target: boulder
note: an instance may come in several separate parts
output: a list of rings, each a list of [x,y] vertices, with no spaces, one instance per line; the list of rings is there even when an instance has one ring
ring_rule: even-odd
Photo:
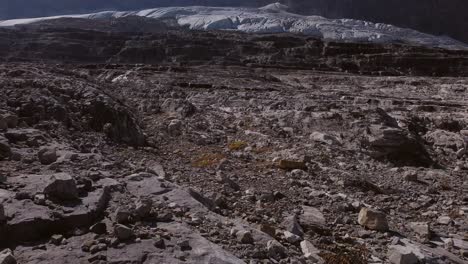
[[[180,120],[176,119],[172,120],[171,120],[167,128],[168,129],[168,133],[172,136],[178,136],[182,134],[182,123]]]
[[[13,128],[17,127],[18,123],[18,116],[14,114],[10,113],[5,113],[0,115],[0,124],[3,123],[5,123],[6,127],[9,128]]]
[[[10,146],[7,139],[1,136],[0,137],[0,160],[8,158],[12,155],[11,147]]]
[[[269,257],[275,259],[275,260],[279,260],[285,258],[286,256],[286,248],[279,243],[279,242],[275,240],[271,240],[267,242],[267,247],[266,247],[268,254]]]
[[[339,140],[335,137],[324,133],[318,132],[314,132],[310,135],[310,139],[313,141],[323,143],[329,145],[339,145],[341,144]]]
[[[7,220],[6,218],[4,206],[3,204],[0,204],[0,224],[6,221]]]
[[[324,216],[320,210],[314,207],[306,206],[302,206],[303,213],[299,216],[299,220],[300,226],[306,230],[312,230],[318,232],[320,232],[326,229],[326,220]]]
[[[381,212],[367,208],[362,208],[359,214],[358,219],[358,223],[363,226],[372,230],[384,231],[388,231],[389,228],[387,220],[385,214]]]
[[[457,151],[465,146],[465,142],[462,136],[458,133],[451,132],[443,130],[436,130],[434,131],[429,133],[425,135],[425,139],[436,147],[448,148]]]
[[[51,147],[44,147],[39,150],[38,155],[39,161],[44,165],[48,165],[53,163],[58,160],[56,159],[58,158],[57,156],[56,149]]]
[[[254,241],[253,237],[251,232],[247,231],[238,231],[236,234],[237,239],[240,243],[245,244],[252,244]]]
[[[293,215],[286,217],[281,224],[281,225],[285,230],[290,232],[301,237],[304,235],[304,232],[298,221],[298,219],[296,215]]]
[[[74,178],[70,174],[66,173],[59,173],[53,174],[44,190],[44,193],[55,198],[62,200],[71,200],[78,199],[78,192]]]
[[[0,264],[15,264],[17,263],[16,259],[13,254],[11,250],[10,249],[6,249],[0,252]]]
[[[298,242],[302,240],[303,239],[299,236],[292,233],[288,231],[284,231],[284,236],[286,240],[287,241],[292,244],[298,243]]]
[[[430,227],[428,223],[426,222],[410,222],[409,225],[410,229],[420,237],[420,238],[425,239],[430,239],[431,233]]]
[[[148,217],[151,213],[153,202],[151,199],[141,199],[137,202],[135,211],[138,216],[142,218]]]
[[[310,260],[314,263],[322,263],[324,262],[322,258],[318,255],[320,252],[312,243],[306,240],[305,240],[300,243],[301,250],[304,255],[305,258]]]
[[[126,226],[121,224],[117,224],[114,228],[114,233],[117,238],[122,241],[128,240],[132,238],[134,235],[134,233],[132,229]]]
[[[388,258],[390,263],[395,264],[418,264],[419,260],[417,256],[411,251],[411,249],[406,247],[397,245],[398,246],[392,246],[392,247],[388,252]]]

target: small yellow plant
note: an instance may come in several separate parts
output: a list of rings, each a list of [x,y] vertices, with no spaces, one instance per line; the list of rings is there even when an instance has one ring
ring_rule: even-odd
[[[235,141],[231,142],[228,146],[229,150],[234,151],[242,150],[242,149],[246,148],[248,144],[246,142],[242,141]]]
[[[219,153],[206,153],[208,154],[204,154],[200,157],[196,159],[192,162],[192,166],[201,168],[210,167],[219,164],[225,157],[223,154]]]

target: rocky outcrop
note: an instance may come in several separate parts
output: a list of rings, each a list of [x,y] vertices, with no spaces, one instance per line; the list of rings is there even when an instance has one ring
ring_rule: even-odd
[[[72,22],[66,20],[49,21],[43,26],[23,26],[23,30],[7,29],[0,29],[0,61],[31,61],[85,63],[138,63],[157,64],[175,62],[201,65],[203,64],[246,65],[256,67],[274,67],[346,72],[375,75],[413,75],[446,76],[465,76],[468,68],[468,51],[452,51],[394,44],[334,43],[298,35],[257,35],[218,31],[204,32],[180,29],[163,30],[159,32],[132,33],[110,32],[104,27],[91,31],[83,25],[95,22],[77,19]]]

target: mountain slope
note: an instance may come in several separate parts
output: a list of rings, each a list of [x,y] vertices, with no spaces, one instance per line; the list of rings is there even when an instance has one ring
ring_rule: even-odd
[[[349,19],[329,19],[318,16],[303,16],[287,12],[287,6],[276,3],[260,8],[237,8],[192,6],[194,7],[173,7],[149,9],[138,11],[128,11],[122,12],[110,11],[81,15],[72,15],[31,19],[24,19],[8,20],[0,22],[0,26],[9,26],[25,24],[64,17],[95,19],[104,19],[134,16],[138,16],[159,19],[173,18],[182,26],[186,26],[196,30],[235,30],[252,33],[298,33],[327,40],[351,42],[394,43],[405,43],[454,49],[465,49],[467,45],[446,37],[437,37],[409,29],[404,29],[389,25]]]

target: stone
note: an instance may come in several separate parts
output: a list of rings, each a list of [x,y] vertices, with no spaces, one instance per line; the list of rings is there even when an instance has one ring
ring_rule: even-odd
[[[53,163],[58,160],[56,159],[58,158],[57,156],[56,149],[51,147],[44,147],[39,150],[38,155],[39,161],[44,165],[48,165]]]
[[[125,224],[131,222],[132,218],[132,215],[130,211],[124,208],[117,208],[117,209],[114,214],[114,221],[120,224]]]
[[[0,223],[4,223],[7,219],[5,214],[4,205],[2,204],[0,204]]]
[[[294,244],[302,240],[300,236],[294,234],[288,231],[284,231],[284,236],[286,240],[287,241],[292,244]]]
[[[410,249],[403,246],[395,245],[396,246],[392,246],[388,252],[388,258],[390,263],[395,264],[419,264],[419,259]]]
[[[180,240],[182,241],[178,241],[177,244],[180,248],[183,251],[187,251],[192,249],[191,245],[190,247],[190,242],[187,240]]]
[[[451,217],[449,216],[440,216],[439,218],[438,216],[437,223],[438,223],[442,225],[449,225],[452,221]]]
[[[409,226],[412,230],[414,232],[421,238],[426,239],[430,239],[431,233],[430,227],[428,223],[424,222],[412,222],[408,224],[410,225]]]
[[[8,125],[6,121],[7,120],[2,119],[0,115],[0,131],[6,131],[8,127]]]
[[[303,213],[299,215],[299,222],[301,226],[302,227],[306,230],[313,230],[318,231],[326,228],[326,220],[322,212],[318,209],[314,207],[308,206],[302,206]]]
[[[142,218],[144,218],[148,217],[151,213],[153,205],[153,201],[150,199],[141,199],[137,202],[136,207],[135,211],[136,213],[136,214]]]
[[[153,244],[156,248],[163,249],[166,247],[165,244],[165,242],[163,238],[159,236],[157,236],[154,240]]]
[[[11,250],[10,249],[6,249],[0,252],[0,264],[15,264],[17,263],[16,259],[13,254]]]
[[[418,181],[418,175],[416,171],[409,171],[405,172],[403,176],[406,181],[414,182]]]
[[[359,214],[358,219],[358,223],[362,226],[363,226],[372,230],[384,231],[388,231],[389,228],[387,220],[385,214],[381,212],[367,208],[362,208]]]
[[[283,160],[279,160],[278,163],[278,167],[284,170],[293,170],[298,169],[303,170],[307,170],[307,166],[306,166],[305,162],[301,161]]]
[[[314,132],[310,135],[310,139],[314,141],[330,145],[340,145],[340,141],[335,137],[330,135],[319,132]]]
[[[425,135],[425,139],[430,143],[431,143],[436,147],[440,147],[454,149],[452,150],[457,151],[462,148],[463,148],[465,144],[464,140],[460,134],[439,129],[432,132],[428,133]]]
[[[276,260],[280,260],[286,257],[286,248],[277,241],[275,240],[269,240],[267,243],[267,247],[266,247],[268,254],[269,257],[274,259]]]
[[[78,190],[76,186],[76,183],[74,179],[70,174],[66,173],[59,173],[52,175],[52,176],[44,190],[44,193],[49,196],[63,200],[72,200],[78,198]]]
[[[134,237],[134,233],[132,229],[126,226],[121,224],[117,224],[114,228],[114,233],[117,238],[122,241],[128,240]]]
[[[50,239],[50,241],[52,244],[59,245],[61,244],[64,238],[63,236],[58,234],[59,235],[52,235]]]
[[[218,170],[216,174],[216,180],[220,183],[222,183],[228,186],[233,189],[233,190],[238,191],[240,190],[240,186],[235,182],[223,173],[223,171]]]
[[[301,237],[304,235],[304,232],[298,221],[298,219],[296,215],[293,215],[286,217],[281,224],[282,227],[286,230],[292,233]]]
[[[36,194],[34,197],[34,203],[40,205],[45,205],[46,203],[46,198],[44,194]]]
[[[0,160],[9,158],[12,154],[11,148],[8,142],[8,140],[1,136],[0,137]]]
[[[238,231],[236,234],[237,239],[240,243],[245,244],[252,244],[254,241],[252,234],[250,231]]]
[[[101,222],[100,222],[91,226],[89,230],[90,230],[90,232],[101,235],[102,234],[106,234],[107,232],[107,228],[105,223]]]
[[[305,240],[300,243],[301,250],[304,255],[305,258],[311,260],[316,263],[322,263],[324,262],[322,258],[318,255],[320,252],[312,243],[306,240]]]
[[[177,119],[173,119],[175,120],[171,120],[167,128],[168,129],[168,133],[172,136],[180,136],[182,133],[182,121],[181,121]]]
[[[2,122],[1,120],[3,120],[8,128],[16,128],[18,124],[18,116],[14,114],[10,113],[6,113],[0,116],[0,123],[1,122]]]

